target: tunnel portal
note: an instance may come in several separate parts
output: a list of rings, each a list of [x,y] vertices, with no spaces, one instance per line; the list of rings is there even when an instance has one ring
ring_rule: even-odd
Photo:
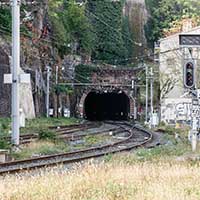
[[[115,92],[104,92],[102,93],[94,91],[95,92],[90,92],[87,96],[84,103],[85,118],[88,120],[94,121],[111,120],[127,120],[129,116],[130,110],[130,102],[129,98],[125,93],[121,91]]]

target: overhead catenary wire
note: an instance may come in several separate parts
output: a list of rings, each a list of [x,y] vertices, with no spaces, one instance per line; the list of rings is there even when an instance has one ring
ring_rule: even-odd
[[[61,45],[60,43],[53,41],[54,42],[41,38],[37,38],[38,39],[38,43],[42,41],[45,42],[52,44],[52,43],[55,44]],[[24,33],[21,34],[24,36],[26,36],[30,38],[31,39],[36,39],[34,38],[33,38],[29,35]],[[56,38],[52,36],[49,35],[47,36],[54,40],[56,40]],[[9,31],[7,28],[3,27],[1,28],[5,29]],[[117,39],[113,37],[112,37],[115,41]],[[67,47],[66,46],[66,45],[62,45],[63,46]],[[115,60],[116,62],[116,59]]]
[[[131,61],[131,60],[135,61],[143,59],[152,57],[153,55],[157,55],[155,54],[151,54],[149,55],[139,56],[127,58],[115,59],[111,59],[97,60],[93,60],[93,62],[99,62],[103,61],[101,62],[112,61],[114,62],[117,61],[115,62],[122,61],[120,62],[125,61]],[[92,13],[85,8],[86,12],[88,11],[88,12],[93,15],[92,16],[99,20],[100,20],[101,24],[102,23],[113,30],[116,31],[118,31],[113,28],[113,27],[109,25],[101,19],[98,17],[93,13]],[[41,38],[39,38],[38,41],[41,42],[41,41],[46,42],[52,44],[52,43],[57,44],[59,44],[60,46],[60,43],[56,43],[55,41],[53,43],[52,41]],[[21,34],[28,37],[31,39],[33,39],[30,35],[23,33]],[[56,40],[57,39],[49,35],[47,36],[51,38],[51,39],[55,39]],[[126,39],[130,39],[134,44],[134,41],[132,39],[128,38]],[[63,46],[67,47],[66,46],[66,45],[62,45]],[[168,53],[167,52],[163,52],[164,53]],[[161,53],[159,54],[162,54],[162,52]],[[115,39],[114,37],[113,39]],[[171,49],[170,51],[172,51]]]
[[[124,59],[117,59],[117,61],[125,61],[129,60],[132,61],[136,60],[136,61],[138,60],[139,61],[147,59],[156,55],[159,54],[161,55],[164,54],[171,52],[180,50],[180,48],[177,48],[168,50],[158,53],[153,53],[148,55],[133,57],[128,58]],[[43,60],[51,62],[56,60],[52,58],[45,58],[41,56],[31,55],[31,57],[36,58],[42,60]],[[96,61],[97,63],[100,62],[110,61],[110,59],[105,59],[107,60],[94,60],[93,59],[94,65]],[[9,32],[1,29],[0,28],[0,32],[7,33]],[[163,62],[159,62],[159,63],[163,63],[166,61],[161,61]],[[107,66],[107,63],[103,63],[106,64]],[[96,66],[95,67],[96,69]]]
[[[85,8],[85,11],[92,15],[92,16],[106,26],[114,31],[118,33],[118,30],[117,30],[110,25],[108,24],[93,13],[89,11],[89,10]],[[131,38],[127,37],[127,34],[126,36],[123,32],[122,35],[123,35],[131,42],[136,45],[141,46],[142,46],[142,44],[132,40]]]
[[[143,45],[143,44],[132,39],[131,39],[129,35],[127,35],[123,32],[121,32],[121,36],[125,39],[126,39],[133,44],[137,46],[142,47]],[[107,17],[107,20],[109,17],[112,23],[112,19],[111,15],[115,15],[115,13],[113,12],[108,11],[112,14],[110,15],[103,13],[103,14],[101,13],[102,18],[104,15]],[[107,27],[111,27],[113,28],[111,29],[114,30],[114,28],[116,33],[118,33],[119,30],[117,30],[111,25],[113,24],[109,24],[104,21],[107,25]],[[98,16],[91,12],[87,9],[87,11],[91,13],[97,17],[98,17]],[[101,20],[100,22],[104,23],[102,22],[103,20],[99,18],[97,19]],[[122,27],[121,28],[122,30]]]
[[[68,46],[54,41],[49,40],[39,37],[34,37],[26,33],[22,32],[21,33],[20,31],[21,35],[33,40],[36,39],[38,40],[38,43],[42,41],[44,45],[44,42],[50,43],[52,46],[52,44],[56,44],[64,47]],[[5,31],[8,31],[6,32],[11,34],[11,30],[5,27],[1,26],[0,27],[1,28]],[[55,40],[56,40],[56,38],[52,36],[48,35],[49,38]],[[33,34],[35,33],[30,32]]]
[[[152,53],[148,55],[138,56],[126,58],[116,59],[113,60],[113,59],[96,60],[92,60],[95,62],[100,61],[98,62],[104,61],[102,62],[108,61],[112,61],[116,60],[119,61],[135,60],[142,60],[150,58],[154,58],[152,57],[159,54],[160,55],[175,51],[177,51],[181,49],[179,46],[178,48],[170,49],[162,52],[156,53]],[[7,33],[11,33],[8,31],[0,29],[0,32]],[[30,36],[27,38],[32,39],[34,39]],[[43,41],[47,41],[48,40],[40,39]],[[48,59],[52,61],[53,60],[55,59]],[[23,34],[26,36],[27,36],[27,34]],[[3,28],[1,25],[0,28]],[[48,42],[50,43],[49,39]],[[35,55],[32,56],[35,57]],[[41,58],[40,56],[39,58]]]
[[[116,59],[112,60],[112,61],[125,61],[130,60],[130,61],[133,60],[139,60],[147,58],[149,58],[154,55],[157,55],[155,54],[150,54],[152,55],[148,55],[133,57],[121,59],[117,59],[117,60]],[[90,12],[90,14],[92,14],[96,19],[101,20],[102,23],[108,27],[110,27],[110,25],[109,25],[105,22],[99,18],[94,14]],[[43,39],[41,38],[39,38],[39,40],[47,42],[52,44],[52,41]],[[36,56],[38,57],[36,58],[43,59],[51,61],[55,61],[55,59],[49,59]],[[108,60],[93,60],[94,62],[99,61],[103,61],[103,62],[107,61],[111,61],[110,59],[106,59]],[[31,36],[23,33],[22,34],[30,38],[31,39],[32,39]],[[160,52],[160,54],[167,53],[167,51],[165,52]],[[51,39],[55,39],[55,38],[50,36]],[[175,53],[176,51],[177,50],[179,49],[175,49]],[[112,30],[115,30],[112,28],[111,26]],[[172,51],[174,50],[170,50],[168,51]],[[35,54],[34,57],[36,57]],[[115,39],[114,37],[113,39]]]
[[[48,41],[45,40],[40,38],[39,41],[41,39],[43,41],[47,42],[52,43],[52,42],[48,40]],[[131,41],[135,43],[133,44],[137,44],[133,41]],[[31,36],[28,37],[31,39]],[[132,57],[130,60],[133,59]],[[139,58],[137,57],[136,57],[137,59]],[[107,25],[109,26],[108,23]],[[126,58],[125,60],[127,60]],[[63,46],[64,46],[64,45],[63,44]]]

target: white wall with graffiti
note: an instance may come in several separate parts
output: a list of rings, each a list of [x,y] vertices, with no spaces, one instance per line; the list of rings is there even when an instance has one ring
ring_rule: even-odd
[[[161,117],[161,121],[168,123],[185,122],[189,122],[191,119],[192,105],[192,101],[191,96],[187,94],[187,90],[184,88],[183,71],[183,52],[179,48],[179,33],[163,38],[159,41],[160,43],[159,67],[160,81],[160,89]],[[196,83],[200,82],[200,76],[199,74],[200,66],[197,62],[198,58],[200,57],[200,53],[199,49],[193,49],[193,58],[196,58],[195,66],[199,66],[195,68]],[[184,33],[193,34],[200,34],[200,26],[198,27],[192,28],[192,26],[188,26],[184,31]],[[184,55],[189,59],[192,57],[189,51],[186,51]],[[200,84],[196,84],[197,87],[200,88]]]
[[[185,121],[189,121],[191,120],[192,104],[192,99],[190,98],[171,98],[167,99],[167,98],[163,100],[161,108],[161,120],[167,123],[173,123]]]

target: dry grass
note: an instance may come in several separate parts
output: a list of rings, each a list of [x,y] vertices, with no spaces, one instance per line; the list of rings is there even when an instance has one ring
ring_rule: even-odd
[[[31,177],[24,176],[22,177],[10,176],[0,179],[0,199],[3,200],[167,200],[193,200],[200,199],[200,177],[199,166],[194,164],[183,162],[179,163],[175,161],[167,162],[163,161],[153,162],[136,162],[133,164],[126,164],[112,161],[111,163],[95,165],[96,164],[88,164],[83,167],[83,166],[69,172],[56,172],[54,171]]]
[[[139,149],[131,153],[117,154],[113,156],[108,155],[104,158],[105,162],[97,165],[93,164],[87,164],[84,166],[79,166],[75,169],[70,171],[64,171],[59,169],[48,172],[43,171],[38,175],[30,176],[29,174],[24,176],[14,176],[0,177],[0,200],[195,200],[200,199],[200,166],[199,161],[189,161],[191,160],[178,161],[177,157],[182,156],[184,157],[191,153],[191,148],[188,142],[182,140],[178,143],[172,139],[173,135],[166,140],[173,141],[169,144],[151,149]],[[40,144],[34,143],[29,146],[29,152],[45,152],[57,148],[52,142],[41,142]],[[199,156],[200,149],[197,153]]]

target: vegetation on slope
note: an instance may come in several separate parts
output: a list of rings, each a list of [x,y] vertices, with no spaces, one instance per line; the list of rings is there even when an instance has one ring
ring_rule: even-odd
[[[194,20],[197,24],[199,23],[200,9],[200,4],[199,0],[146,0],[146,3],[151,14],[151,18],[150,18],[146,27],[146,35],[149,42],[152,43],[163,37],[165,31],[169,29],[174,26],[174,25],[183,19],[189,18],[194,19]]]
[[[105,1],[97,0],[95,1],[89,0],[87,6],[86,13],[92,23],[93,31],[95,38],[95,47],[92,53],[92,59],[94,60],[101,61],[107,63],[114,64],[118,64],[124,62],[124,59],[129,57],[131,54],[132,48],[131,48],[133,44],[131,39],[131,35],[129,27],[129,23],[128,23],[126,18],[124,17],[122,12],[124,4],[124,1]]]
[[[85,14],[85,7],[83,6],[78,5],[75,0],[64,1],[62,0],[50,0],[49,5],[49,15],[52,27],[53,35],[55,39],[53,42],[58,49],[60,53],[61,56],[66,55],[64,54],[69,53],[82,54],[80,53],[90,54],[93,45],[92,42],[91,26],[90,25],[88,19]]]
[[[88,0],[87,3],[79,3],[75,0],[50,0],[48,3],[48,17],[52,28],[51,32],[52,36],[51,38],[54,45],[58,50],[61,57],[68,53],[72,53],[82,55],[92,55],[92,60],[100,60],[112,64],[125,63],[126,58],[131,58],[134,43],[133,42],[134,39],[130,29],[128,19],[123,16],[123,7],[125,2],[124,0],[116,1]],[[151,15],[151,16],[146,27],[146,35],[148,40],[152,45],[152,42],[156,41],[163,36],[164,31],[174,26],[174,24],[184,18],[193,18],[198,25],[199,21],[200,9],[200,4],[199,0],[146,0],[146,4]],[[0,26],[1,31],[6,31],[11,30],[11,17],[10,8],[7,6],[0,8]],[[30,11],[30,7],[26,6],[22,4],[21,15],[22,13],[22,18],[26,17],[25,11]],[[22,32],[27,32],[27,29],[22,22]]]

